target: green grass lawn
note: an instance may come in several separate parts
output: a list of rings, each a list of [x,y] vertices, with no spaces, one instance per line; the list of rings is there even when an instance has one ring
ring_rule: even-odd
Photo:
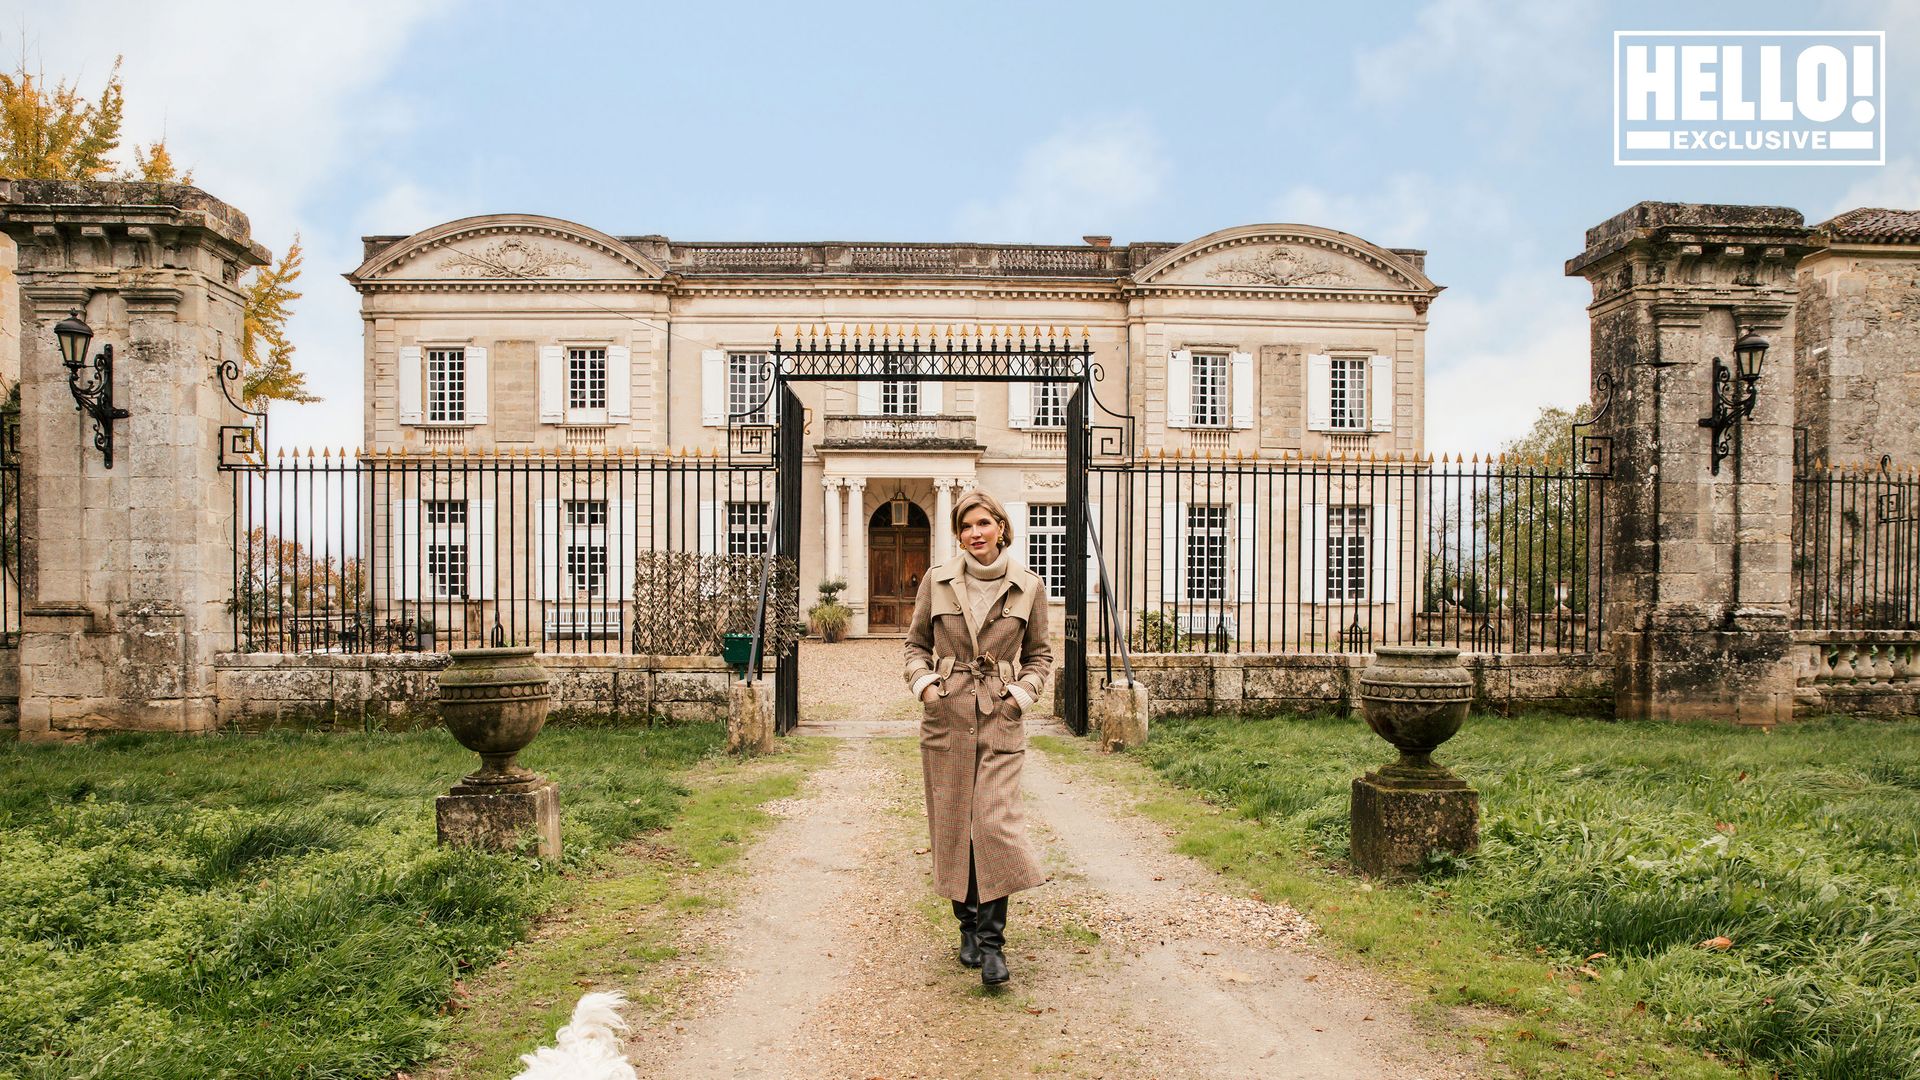
[[[1235,812],[1227,822],[1162,806],[1160,816],[1184,822],[1187,849],[1309,910],[1336,941],[1425,983],[1434,1006],[1494,1006],[1524,1023],[1504,1025],[1499,1056],[1527,1075],[1744,1075],[1837,1078],[1920,1077],[1920,725],[1838,721],[1805,723],[1766,733],[1717,727],[1476,716],[1438,755],[1482,792],[1483,840],[1479,854],[1404,888],[1374,888],[1345,875],[1349,782],[1393,755],[1357,718],[1157,720],[1143,758],[1165,778]],[[1670,1056],[1671,1044],[1694,1048],[1692,1062]]]
[[[441,731],[406,735],[344,735],[201,739],[114,737],[77,747],[0,746],[0,1077],[386,1077],[435,1049],[458,973],[499,956],[562,890],[564,879],[531,858],[437,849],[431,800],[478,762]],[[549,731],[521,756],[523,763],[561,778],[566,865],[585,865],[631,835],[668,824],[688,793],[674,777],[713,752],[724,736],[715,725],[643,730]]]

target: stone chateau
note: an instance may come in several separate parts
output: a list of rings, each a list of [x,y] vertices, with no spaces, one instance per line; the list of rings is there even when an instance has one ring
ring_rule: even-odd
[[[1248,224],[1181,243],[1010,245],[959,243],[705,243],[609,234],[555,218],[506,214],[460,219],[412,235],[366,237],[364,263],[347,276],[361,293],[365,335],[365,446],[374,453],[499,455],[568,450],[581,454],[724,452],[729,424],[765,422],[766,350],[797,327],[901,329],[1088,335],[1102,375],[1095,392],[1106,409],[1134,416],[1142,450],[1178,453],[1412,455],[1422,450],[1427,308],[1441,289],[1424,274],[1424,251],[1388,248],[1330,228]],[[798,386],[807,413],[802,595],[827,575],[846,578],[855,635],[903,629],[921,572],[953,550],[947,522],[952,498],[978,485],[1007,501],[1026,561],[1063,587],[1065,411],[1059,387],[901,381]],[[714,490],[699,494],[698,542],[704,550],[751,550],[772,491]],[[571,534],[623,516],[557,491],[542,519]],[[623,597],[621,570],[570,566],[540,576]],[[1217,531],[1222,564],[1251,551],[1232,535],[1244,525],[1220,507],[1193,508],[1219,517],[1179,525]],[[1197,589],[1218,588],[1238,567],[1221,564]],[[444,569],[428,569],[421,589],[443,587]],[[428,508],[422,529],[433,530],[445,511]]]

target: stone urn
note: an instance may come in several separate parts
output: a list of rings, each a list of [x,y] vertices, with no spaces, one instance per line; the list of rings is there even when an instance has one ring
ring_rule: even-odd
[[[1362,873],[1385,878],[1407,878],[1423,872],[1437,853],[1464,855],[1478,848],[1479,796],[1465,781],[1431,760],[1433,751],[1459,731],[1466,718],[1472,699],[1472,678],[1460,662],[1458,649],[1422,647],[1379,647],[1371,664],[1359,675],[1359,695],[1363,717],[1374,732],[1401,751],[1399,760],[1353,780],[1351,796],[1351,860]]]
[[[1458,648],[1382,646],[1375,651],[1374,659],[1358,678],[1362,715],[1372,730],[1400,751],[1400,760],[1383,771],[1398,774],[1433,774],[1449,777],[1451,772],[1431,761],[1434,750],[1458,732],[1467,717],[1472,697],[1472,675],[1460,664]]]
[[[482,756],[481,769],[465,778],[464,785],[481,790],[525,790],[542,782],[537,775],[515,764],[516,755],[540,732],[551,706],[550,677],[536,658],[532,647],[454,650],[439,680],[438,703],[445,726],[460,744]]]

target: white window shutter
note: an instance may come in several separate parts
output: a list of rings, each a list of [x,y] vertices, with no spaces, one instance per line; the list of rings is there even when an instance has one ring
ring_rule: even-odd
[[[1030,570],[1032,566],[1031,547],[1033,537],[1027,503],[1023,501],[1009,501],[1003,503],[1008,519],[1012,526],[1014,535],[1018,540],[1018,544],[1009,549],[1014,554],[1014,561]]]
[[[421,509],[420,501],[416,499],[400,499],[393,504],[395,546],[391,552],[395,597],[401,600],[417,600],[419,596]]]
[[[490,600],[494,598],[496,580],[504,574],[495,543],[494,501],[489,499],[469,499],[467,503],[468,523],[466,532],[468,572],[468,596],[477,600]]]
[[[1396,503],[1390,502],[1376,503],[1372,509],[1377,525],[1372,531],[1378,564],[1382,569],[1380,602],[1392,604],[1398,602],[1400,554],[1398,541],[1399,527]]]
[[[1371,401],[1372,431],[1385,432],[1392,430],[1395,403],[1394,382],[1394,359],[1390,356],[1375,355],[1369,359],[1369,394]]]
[[[856,383],[856,411],[860,416],[879,416],[881,409],[880,393],[881,383],[869,380]],[[873,376],[877,370],[874,360],[870,358],[861,358],[858,362],[858,370],[864,376]]]
[[[943,383],[935,379],[919,383],[918,411],[922,415],[938,415],[942,412],[943,402]]]
[[[1304,519],[1299,533],[1301,548],[1301,595],[1304,602],[1311,604],[1324,604],[1326,600],[1327,550],[1327,505],[1320,503],[1304,504]]]
[[[638,504],[636,496],[629,496],[624,499],[613,501],[608,508],[616,517],[607,530],[608,564],[608,600],[611,605],[630,601],[634,583],[633,572],[637,562]]]
[[[723,350],[710,349],[702,351],[702,379],[701,384],[702,426],[725,426],[727,422],[729,378],[727,353]]]
[[[1312,431],[1331,431],[1331,357],[1325,354],[1309,354],[1306,360],[1307,426]]]
[[[1108,535],[1100,514],[1101,504],[1096,502],[1089,502],[1087,511],[1089,526],[1086,563],[1087,595],[1089,602],[1096,601],[1099,593],[1099,579],[1100,567],[1099,550],[1093,541],[1096,533],[1104,539]]]
[[[1008,405],[1008,424],[1010,428],[1021,429],[1032,427],[1033,419],[1033,384],[1024,382],[1007,383]]]
[[[700,502],[698,520],[698,552],[704,554],[717,554],[721,550],[719,541],[721,518],[725,512],[725,503],[708,500]]]
[[[1238,509],[1235,568],[1238,600],[1244,604],[1255,601],[1256,565],[1255,522],[1255,503],[1250,498],[1240,502]]]
[[[1231,385],[1230,394],[1233,428],[1246,429],[1253,427],[1254,401],[1255,397],[1252,358],[1249,352],[1232,352],[1230,356]]]
[[[488,351],[485,347],[468,346],[464,351],[465,363],[466,420],[473,424],[486,424],[490,422],[489,414],[490,386]]]
[[[1190,426],[1191,396],[1191,353],[1187,350],[1177,350],[1169,355],[1167,370],[1167,427],[1185,428]]]
[[[399,349],[397,369],[399,424],[417,425],[423,422],[423,395],[422,390],[423,372],[422,349],[416,346],[404,346]]]
[[[607,373],[608,385],[607,394],[608,422],[618,424],[630,423],[631,419],[631,351],[629,347],[616,345],[608,348]]]
[[[538,375],[540,423],[561,425],[565,419],[565,365],[562,348],[557,345],[548,345],[540,347]]]
[[[533,530],[539,539],[538,580],[535,584],[535,595],[544,600],[556,600],[563,594],[561,549],[564,543],[565,527],[561,517],[561,503],[557,500],[549,499],[539,502],[538,516],[533,523]]]
[[[1181,599],[1183,586],[1182,579],[1183,547],[1182,528],[1185,523],[1187,504],[1183,502],[1167,502],[1162,504],[1162,526],[1160,567],[1161,583],[1161,600],[1173,604]]]

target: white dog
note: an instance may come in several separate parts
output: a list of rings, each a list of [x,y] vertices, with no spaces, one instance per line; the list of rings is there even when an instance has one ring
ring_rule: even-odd
[[[629,1027],[617,1010],[625,1001],[624,994],[617,992],[585,994],[577,1004],[570,1022],[558,1030],[554,1045],[520,1057],[526,1068],[514,1080],[637,1080],[637,1075],[623,1053],[621,1033]]]

